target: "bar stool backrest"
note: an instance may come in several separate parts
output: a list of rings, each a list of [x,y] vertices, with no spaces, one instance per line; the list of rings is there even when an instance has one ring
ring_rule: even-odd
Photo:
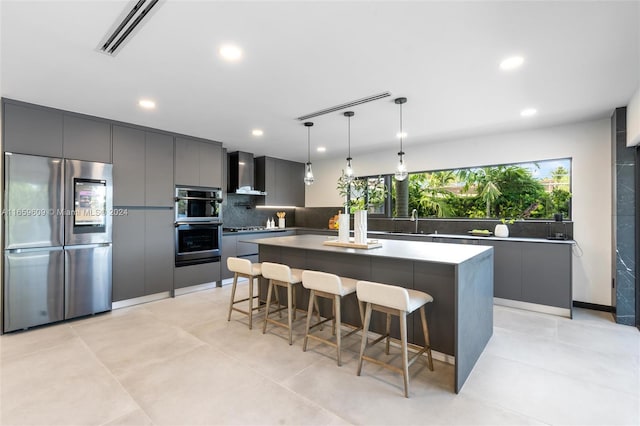
[[[227,267],[230,271],[247,275],[253,275],[253,270],[251,261],[247,259],[243,259],[235,257],[229,257],[227,260]]]
[[[281,264],[268,262],[262,262],[262,276],[267,279],[271,279],[283,282],[291,283],[293,280],[291,270],[289,266]]]
[[[409,311],[409,294],[407,290],[399,286],[382,284],[366,281],[357,281],[357,296],[360,301],[371,303],[403,311]]]
[[[302,282],[304,287],[310,289],[324,292],[343,296],[344,292],[341,279],[338,275],[317,271],[305,270],[302,274]]]

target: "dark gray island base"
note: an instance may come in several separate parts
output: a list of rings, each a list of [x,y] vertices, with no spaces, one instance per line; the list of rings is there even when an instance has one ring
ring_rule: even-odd
[[[368,250],[327,246],[322,244],[327,238],[315,234],[250,240],[259,245],[259,257],[261,262],[268,261],[286,264],[295,268],[316,270],[334,273],[342,276],[391,284],[426,292],[434,297],[434,301],[427,309],[427,313],[432,349],[455,359],[455,393],[459,392],[491,336],[493,331],[493,247],[469,246],[427,242],[380,240],[382,247]],[[343,305],[343,322],[360,325],[357,303],[349,297]],[[420,345],[424,343],[419,323],[420,319],[416,316],[408,325],[408,338],[410,342]],[[382,315],[373,315],[372,320],[372,330],[382,332],[384,328],[384,319]],[[328,314],[326,305],[321,307],[324,316]]]

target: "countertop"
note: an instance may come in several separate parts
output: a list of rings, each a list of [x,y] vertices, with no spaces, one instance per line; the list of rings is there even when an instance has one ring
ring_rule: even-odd
[[[397,258],[436,263],[457,265],[477,256],[492,250],[492,247],[476,245],[463,245],[416,241],[391,240],[381,239],[377,241],[382,243],[382,247],[371,249],[361,249],[326,246],[322,244],[325,240],[336,238],[319,235],[294,235],[296,236],[276,237],[249,240],[249,242],[265,245],[329,252],[389,258]]]
[[[576,244],[575,240],[552,240],[544,238],[535,238],[513,237],[507,237],[483,236],[466,235],[452,234],[424,234],[430,237],[452,238],[463,239],[491,240],[496,241],[507,241],[537,243],[571,244]],[[415,234],[409,234],[412,235],[417,235]]]

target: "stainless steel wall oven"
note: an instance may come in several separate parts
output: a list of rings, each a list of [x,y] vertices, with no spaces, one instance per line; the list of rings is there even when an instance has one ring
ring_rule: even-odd
[[[192,222],[176,222],[175,237],[175,266],[178,267],[220,261],[221,250],[222,224],[211,222],[200,223]]]
[[[176,222],[208,222],[212,221],[217,222],[223,221],[221,216],[222,190],[219,188],[193,187],[176,187],[175,194],[175,202]]]

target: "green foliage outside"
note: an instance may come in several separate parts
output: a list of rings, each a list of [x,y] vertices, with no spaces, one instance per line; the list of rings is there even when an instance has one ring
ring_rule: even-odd
[[[345,211],[352,213],[358,210],[367,210],[371,212],[376,212],[379,207],[383,205],[386,200],[387,194],[387,189],[384,183],[384,178],[380,176],[376,177],[360,178],[354,179],[350,181],[342,174],[337,183],[337,189],[339,193],[345,200]]]
[[[551,178],[543,182],[535,178],[528,169],[517,165],[500,165],[500,166],[418,173],[409,174],[409,211],[417,209],[420,217],[498,218],[534,219],[550,218],[556,213],[562,212],[565,217],[569,217],[569,202],[572,194],[568,191],[570,178],[568,170],[563,167],[557,167],[551,174]],[[392,194],[395,201],[395,190]]]

